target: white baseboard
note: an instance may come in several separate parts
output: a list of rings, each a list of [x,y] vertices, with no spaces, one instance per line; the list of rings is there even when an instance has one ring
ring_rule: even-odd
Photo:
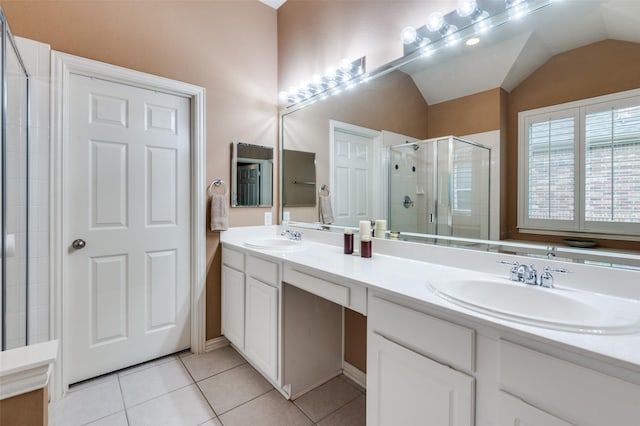
[[[366,389],[366,373],[365,373],[346,361],[343,361],[343,373],[346,377],[350,379],[363,388]]]
[[[205,343],[205,352],[209,352],[229,345],[230,343],[226,337],[222,336],[220,336],[213,339],[207,340]]]

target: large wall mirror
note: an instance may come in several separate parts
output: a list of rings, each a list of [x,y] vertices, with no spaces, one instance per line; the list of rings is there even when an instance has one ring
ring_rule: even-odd
[[[468,46],[464,43],[440,49],[431,55],[410,54],[371,73],[371,78],[351,89],[317,102],[295,105],[282,112],[282,149],[316,153],[316,182],[329,185],[335,220],[331,226],[356,226],[359,219],[387,219],[390,230],[427,242],[434,242],[436,234],[444,240],[485,249],[555,256],[569,260],[585,259],[608,264],[622,264],[640,267],[639,238],[571,232],[526,232],[518,226],[518,117],[521,112],[640,88],[640,3],[633,0],[591,0],[554,2],[518,20],[511,20],[481,35],[478,45]],[[449,150],[445,175],[434,171],[443,161],[430,147],[451,136],[463,141],[460,151]],[[305,207],[285,206],[291,221],[319,223],[318,208],[314,205]],[[455,223],[471,223],[478,215],[470,203],[477,198],[481,214],[490,216],[489,223],[471,231]],[[602,250],[591,251],[568,246],[563,240],[599,240]],[[436,187],[433,197],[442,199],[442,187],[447,189],[448,204],[439,211],[429,206],[429,187]],[[478,183],[470,164],[488,174],[487,183],[476,189],[470,185]],[[619,247],[627,250],[621,254],[611,249],[616,240],[623,241]],[[446,226],[432,226],[435,213]],[[394,221],[394,212],[414,214]],[[640,148],[640,129],[638,125],[634,140]],[[440,179],[447,184],[433,186],[429,180]],[[638,197],[639,185],[631,188],[632,197]],[[472,146],[482,147],[477,153],[467,148]],[[488,235],[475,232],[481,228],[488,231]],[[539,247],[524,242],[544,243]]]
[[[231,147],[232,156],[231,163],[231,193],[232,207],[270,207],[273,203],[273,148],[269,147],[239,142],[232,142]]]

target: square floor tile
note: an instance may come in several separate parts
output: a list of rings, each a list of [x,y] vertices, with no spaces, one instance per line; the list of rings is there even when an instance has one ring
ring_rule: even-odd
[[[202,354],[194,354],[181,358],[182,361],[193,377],[196,382],[200,381],[204,379],[237,366],[246,362],[232,347],[229,346]]]
[[[208,378],[197,383],[206,398],[218,415],[226,412],[273,389],[270,383],[265,380],[250,364],[244,364]]]
[[[185,426],[197,426],[211,419],[215,419],[215,415],[195,384],[191,385],[143,403],[127,410],[129,422],[130,426],[174,426],[178,425]]]
[[[341,376],[338,376],[298,398],[294,402],[312,421],[317,422],[329,415],[362,394],[359,390]]]
[[[122,411],[117,413],[87,424],[87,426],[128,426],[128,423],[126,415],[124,411]]]
[[[121,377],[144,370],[152,367],[166,363],[171,361],[176,360],[176,356],[173,354],[166,356],[162,357],[143,363],[131,366],[118,371],[117,374]]]
[[[186,386],[193,383],[192,379],[182,364],[177,358],[172,360],[125,376],[120,377],[120,383],[125,406],[130,407],[153,398]]]
[[[117,373],[110,373],[105,375],[99,376],[91,379],[76,383],[70,386],[68,393],[76,392],[80,390],[86,389],[90,387],[98,385],[103,384],[110,381],[117,381],[118,378]]]
[[[318,426],[366,426],[366,395],[362,395],[341,408],[318,423]]]
[[[49,405],[49,422],[50,426],[69,426],[82,425],[105,417],[118,412],[122,411],[124,407],[119,385],[117,380],[110,380],[103,383],[81,389],[74,392],[70,392],[63,398]]]
[[[220,416],[221,422],[226,426],[237,426],[257,425],[264,426],[285,426],[312,425],[311,420],[307,417],[292,403],[286,399],[275,389],[234,409]]]

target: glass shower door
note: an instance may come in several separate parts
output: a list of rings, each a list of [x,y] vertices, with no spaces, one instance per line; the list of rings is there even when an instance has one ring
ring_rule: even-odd
[[[29,196],[28,176],[29,172],[28,113],[28,77],[6,25],[6,21],[2,15],[2,68],[4,83],[2,87],[3,92],[2,119],[2,264],[2,289],[1,336],[2,350],[23,346],[28,344],[29,266],[29,210],[28,206]]]
[[[451,136],[390,147],[389,224],[392,231],[482,239],[489,239],[489,199],[490,149],[480,145]]]

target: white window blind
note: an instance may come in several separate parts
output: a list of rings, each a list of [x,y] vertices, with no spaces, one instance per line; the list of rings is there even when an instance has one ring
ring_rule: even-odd
[[[519,200],[518,227],[522,229],[606,234],[613,237],[617,235],[631,235],[640,236],[640,211],[640,89],[519,113]]]
[[[573,117],[534,122],[529,125],[529,133],[528,178],[529,186],[528,219],[559,220],[574,220],[575,215],[574,208],[575,203],[574,162],[575,119]]]
[[[608,222],[640,223],[640,106],[624,108],[610,108],[604,111],[586,114],[585,119],[585,221]]]

